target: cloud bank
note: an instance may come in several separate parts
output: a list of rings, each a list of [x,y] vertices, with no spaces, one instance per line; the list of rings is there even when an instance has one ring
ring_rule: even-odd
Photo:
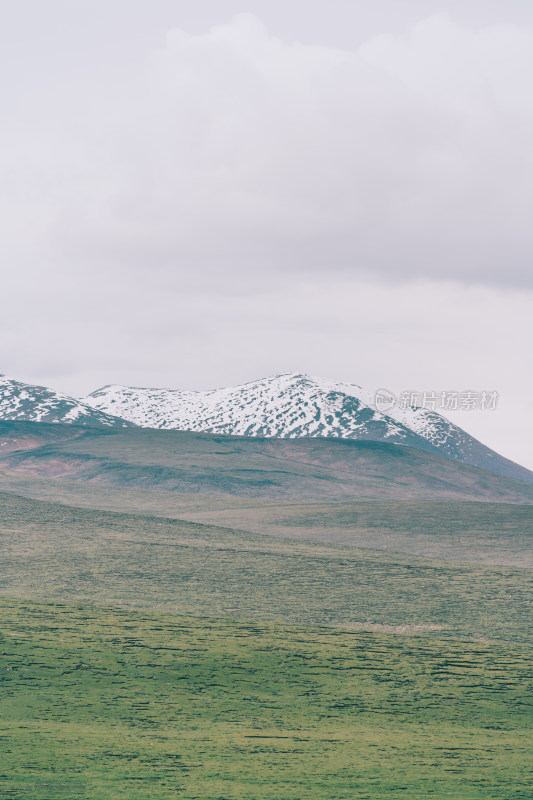
[[[533,65],[533,31],[500,25],[479,30],[465,29],[441,14],[420,22],[404,35],[376,36],[353,51],[283,41],[269,33],[259,18],[245,13],[199,36],[171,29],[163,46],[129,75],[106,81],[105,74],[70,78],[18,99],[17,115],[4,121],[0,207],[10,232],[3,240],[4,257],[22,265],[31,274],[53,270],[65,275],[113,273],[118,280],[134,280],[136,273],[150,268],[156,274],[205,275],[209,280],[307,274],[399,280],[423,278],[530,287],[533,246],[528,216],[533,198],[533,94],[529,89]]]

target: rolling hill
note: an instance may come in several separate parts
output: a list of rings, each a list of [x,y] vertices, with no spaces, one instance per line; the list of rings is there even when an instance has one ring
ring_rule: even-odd
[[[343,499],[453,499],[519,503],[533,502],[533,486],[418,449],[383,442],[317,438],[281,439],[218,436],[207,434],[137,428],[114,428],[8,422],[0,422],[0,469],[5,473],[165,492],[193,493],[209,496],[293,501]]]

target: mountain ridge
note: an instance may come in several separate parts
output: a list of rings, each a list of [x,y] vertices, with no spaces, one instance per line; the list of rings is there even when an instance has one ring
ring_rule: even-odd
[[[8,421],[21,421],[51,423],[64,423],[111,427],[131,427],[133,423],[106,413],[67,395],[44,386],[28,384],[8,378],[5,374],[0,374],[0,419]]]
[[[109,384],[78,400],[45,387],[27,384],[0,375],[0,420],[78,425],[109,428],[134,427],[187,431],[254,438],[319,438],[382,442],[405,446],[431,453],[533,484],[533,472],[503,457],[436,412],[420,407],[391,407],[385,412],[374,407],[374,394],[355,384],[336,382],[299,373],[285,373],[240,385],[205,391],[133,387]]]
[[[517,479],[533,483],[533,472],[498,454],[436,412],[418,407],[392,408],[385,413],[373,407],[373,394],[358,385],[332,381],[299,373],[284,373],[237,386],[204,391],[193,391],[125,386],[111,384],[100,388],[83,398],[83,402],[95,408],[127,419],[139,426],[229,435],[295,438],[313,436],[391,442],[435,453]]]

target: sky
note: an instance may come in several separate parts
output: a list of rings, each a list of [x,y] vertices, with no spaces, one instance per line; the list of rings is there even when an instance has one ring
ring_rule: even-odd
[[[206,390],[292,370],[397,392],[498,391],[497,410],[450,412],[449,418],[504,455],[532,468],[533,371],[531,365],[533,302],[533,235],[530,218],[533,196],[533,5],[529,2],[405,0],[251,1],[77,0],[3,0],[0,33],[0,299],[0,373],[79,396],[108,383]]]

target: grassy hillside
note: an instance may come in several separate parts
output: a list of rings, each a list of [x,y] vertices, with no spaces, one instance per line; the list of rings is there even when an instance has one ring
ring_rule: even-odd
[[[521,568],[487,567],[423,559],[407,555],[301,540],[282,539],[218,527],[165,519],[80,509],[1,495],[2,523],[0,527],[3,568],[0,577],[0,590],[3,595],[66,602],[79,602],[161,610],[171,613],[197,613],[213,616],[317,623],[348,627],[418,632],[442,637],[515,641],[532,641],[530,606],[532,572]]]
[[[532,772],[530,649],[474,645],[365,633],[351,634],[321,628],[242,623],[194,617],[168,617],[106,610],[1,601],[2,736],[0,740],[0,793],[3,798],[86,800],[250,800],[353,799],[524,800],[530,796]]]
[[[453,461],[443,457],[392,444],[325,439],[304,439],[284,440],[231,437],[145,429],[72,429],[71,438],[60,437],[53,431],[54,440],[44,446],[30,447],[27,426],[22,450],[12,450],[10,443],[19,436],[12,422],[10,427],[0,431],[2,450],[6,447],[6,455],[0,459],[0,471],[61,480],[92,482],[112,486],[172,492],[197,492],[208,495],[281,500],[378,499],[458,499],[521,503],[533,503],[533,486]]]
[[[341,544],[407,553],[423,557],[483,564],[499,564],[533,568],[533,506],[462,501],[385,501],[343,501],[273,504],[259,506],[209,509],[198,507],[184,508],[180,515],[183,519],[221,525],[263,534]]]
[[[533,567],[533,506],[513,504],[449,500],[421,501],[397,500],[323,500],[319,502],[242,497],[220,494],[170,492],[41,478],[20,473],[8,475],[0,472],[0,489],[23,496],[41,500],[54,500],[63,504],[107,511],[117,511],[185,520],[287,538],[296,538],[406,553],[424,557],[484,564]]]
[[[408,553],[424,557],[513,566],[532,566],[533,488],[455,462],[393,445],[312,439],[304,440],[260,440],[136,429],[116,431],[25,423],[4,423],[0,431],[0,489],[30,497],[84,507],[180,519],[289,538],[300,538]]]

